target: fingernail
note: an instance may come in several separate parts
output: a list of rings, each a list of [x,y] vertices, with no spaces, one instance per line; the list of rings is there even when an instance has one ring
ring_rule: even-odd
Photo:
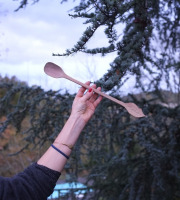
[[[92,90],[92,88],[89,88],[89,92],[93,91]]]

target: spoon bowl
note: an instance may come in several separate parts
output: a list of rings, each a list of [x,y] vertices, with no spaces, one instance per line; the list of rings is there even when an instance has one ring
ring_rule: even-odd
[[[51,62],[47,62],[44,68],[44,72],[49,76],[53,77],[54,78],[65,78],[71,81],[88,89],[90,88],[90,86],[83,83],[71,77],[66,74],[65,73],[62,69],[62,68],[55,64]],[[140,117],[145,117],[144,113],[142,111],[136,104],[132,103],[125,103],[121,101],[117,100],[117,99],[102,92],[97,90],[97,89],[92,88],[94,92],[99,94],[100,95],[109,99],[119,104],[125,108],[129,113],[130,114],[135,117],[139,118]]]
[[[57,65],[53,63],[49,62],[45,65],[44,70],[44,72],[49,76],[53,77],[54,78],[65,78],[65,74],[61,67],[60,67]]]

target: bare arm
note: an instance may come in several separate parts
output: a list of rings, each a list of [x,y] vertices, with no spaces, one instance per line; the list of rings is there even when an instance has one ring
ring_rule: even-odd
[[[63,128],[55,140],[53,144],[55,147],[68,156],[70,155],[72,150],[70,146],[74,146],[76,142],[79,137],[81,132],[94,113],[96,108],[102,99],[102,97],[93,92],[91,89],[84,94],[84,93],[86,89],[82,87],[78,92],[74,100],[72,107],[72,111],[70,116]],[[56,171],[61,172],[63,169],[68,159],[56,150],[53,148],[51,146],[39,160],[37,163],[41,165],[45,166]],[[96,88],[96,84],[91,87]],[[90,84],[90,81],[85,84]],[[101,87],[96,89],[101,90]]]

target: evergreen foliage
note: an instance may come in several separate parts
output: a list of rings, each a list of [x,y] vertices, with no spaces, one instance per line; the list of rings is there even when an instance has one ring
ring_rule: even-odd
[[[76,18],[85,18],[85,24],[89,25],[73,48],[58,56],[67,56],[80,51],[89,54],[101,54],[105,56],[113,52],[117,54],[116,58],[112,61],[110,70],[97,82],[105,91],[109,91],[118,98],[124,101],[132,101],[142,108],[147,116],[146,118],[134,119],[122,108],[105,99],[101,103],[92,119],[84,130],[66,167],[67,172],[71,172],[71,180],[86,172],[86,178],[94,192],[92,199],[96,200],[140,200],[180,200],[180,194],[180,82],[179,78],[180,72],[179,52],[180,48],[179,20],[180,16],[180,0],[96,0],[80,0],[79,6],[74,7],[74,13],[69,16]],[[42,145],[48,140],[52,141],[59,132],[70,114],[71,106],[74,96],[68,93],[62,94],[58,91],[44,91],[38,87],[29,87],[25,85],[16,85],[12,83],[0,83],[0,90],[5,92],[0,100],[0,115],[7,115],[7,120],[1,123],[0,132],[4,131],[8,124],[13,124],[20,132],[23,119],[29,115],[31,127],[23,132],[26,136],[27,144]],[[125,98],[113,92],[123,84],[129,75],[136,77],[136,87],[142,89],[143,93],[134,95],[130,94]],[[104,27],[104,32],[110,45],[102,47],[88,48],[88,43],[100,27]],[[166,82],[169,92],[161,91],[160,85],[162,77]],[[28,0],[21,2],[19,9],[27,4]],[[125,27],[123,31],[119,29],[122,22]],[[11,101],[16,97],[17,101]]]
[[[96,111],[95,115],[84,130],[73,151],[71,158],[66,167],[66,172],[71,174],[71,182],[86,171],[86,178],[94,192],[92,199],[150,199],[157,200],[161,198],[166,199],[180,199],[180,183],[179,179],[180,167],[180,107],[178,106],[171,108],[161,105],[161,102],[166,102],[162,92],[158,94],[162,97],[157,96],[156,92],[152,92],[146,100],[143,96],[139,97],[131,95],[126,97],[126,101],[135,101],[140,107],[144,106],[144,111],[148,117],[136,120],[129,115],[126,110],[108,100],[104,99]],[[63,94],[53,91],[44,91],[38,87],[31,87],[19,85],[14,86],[13,84],[0,84],[0,90],[8,90],[0,102],[0,113],[7,116],[7,120],[1,123],[1,132],[6,128],[8,124],[13,124],[20,132],[21,124],[25,116],[29,116],[31,127],[23,132],[27,144],[42,145],[47,141],[52,141],[62,128],[70,113],[72,103],[74,96],[67,93]],[[18,100],[12,103],[13,97],[18,95]],[[116,98],[121,98],[117,95]]]
[[[180,0],[99,0],[80,0],[78,5],[73,8],[74,13],[69,15],[73,18],[81,18],[85,19],[84,25],[85,24],[89,25],[72,49],[67,49],[65,54],[52,54],[55,56],[68,56],[78,52],[82,52],[94,55],[95,54],[100,54],[104,56],[113,52],[117,54],[116,58],[110,63],[111,69],[96,83],[99,85],[106,91],[122,86],[128,79],[127,77],[132,76],[136,79],[136,87],[140,88],[144,91],[156,89],[160,84],[162,79],[166,79],[167,85],[169,85],[170,70],[179,70],[180,33],[179,29],[180,25]],[[104,34],[106,35],[108,42],[108,46],[98,47],[91,49],[88,48],[88,43],[89,41],[100,27],[104,27]],[[23,0],[17,10],[27,5],[29,0]],[[40,0],[32,0],[33,4]],[[68,0],[61,0],[62,4]],[[122,25],[126,26],[122,31]]]
[[[68,50],[63,54],[55,54],[53,55],[66,56],[80,51],[90,54],[101,54],[104,56],[115,51],[117,55],[110,65],[110,70],[97,82],[102,86],[104,90],[109,90],[122,84],[124,80],[123,78],[130,74],[136,77],[136,85],[144,90],[148,89],[144,85],[144,76],[150,77],[149,83],[154,82],[150,87],[151,90],[158,85],[162,78],[169,75],[167,68],[169,69],[179,65],[180,37],[179,26],[180,28],[180,1],[163,0],[159,1],[151,0],[130,0],[126,1],[118,0],[100,0],[96,1],[92,0],[81,0],[79,5],[73,9],[74,14],[69,15],[74,18],[81,18],[86,19],[84,23],[90,25],[84,32],[82,36],[73,48]],[[100,27],[104,27],[104,34],[106,35],[109,45],[104,47],[96,47],[92,49],[89,49],[87,43],[93,36]],[[122,24],[125,25],[124,30],[121,30]]]

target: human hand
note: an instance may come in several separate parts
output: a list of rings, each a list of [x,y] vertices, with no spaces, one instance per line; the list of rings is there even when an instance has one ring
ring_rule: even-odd
[[[92,88],[96,88],[96,84],[92,85],[90,89],[84,94],[84,93],[86,90],[86,88],[82,87],[79,90],[73,102],[71,115],[73,115],[77,117],[82,119],[85,123],[87,123],[94,113],[96,108],[101,101],[102,100],[102,96],[100,96],[96,93],[93,92]],[[90,85],[90,81],[89,81],[84,84],[89,85]],[[102,89],[99,87],[96,89],[100,91]]]

